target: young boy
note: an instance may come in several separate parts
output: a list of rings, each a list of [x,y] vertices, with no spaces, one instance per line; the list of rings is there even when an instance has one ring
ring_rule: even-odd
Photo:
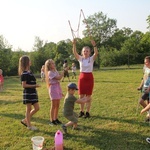
[[[69,73],[69,69],[67,60],[65,60],[63,66],[64,75],[62,79],[62,82],[64,82],[64,78],[67,77],[69,82],[70,82]]]
[[[143,94],[139,102],[143,107],[144,109],[147,105],[148,104],[144,101],[148,100],[149,102],[149,93],[148,92],[144,92],[147,90],[148,86],[146,83],[148,78],[148,76],[150,73],[150,56],[146,56],[144,60],[145,68],[143,77],[143,81],[142,82],[144,83],[141,83],[139,88],[137,89],[141,89],[143,84],[143,90],[142,88]],[[146,121],[146,122],[150,120],[149,112],[145,121]]]
[[[70,121],[69,122],[65,124],[62,125],[62,128],[65,133],[67,133],[67,127],[69,126],[73,126],[73,129],[77,129],[78,115],[72,110],[74,110],[74,106],[75,102],[81,104],[81,103],[85,103],[89,101],[90,99],[88,97],[84,97],[80,99],[77,99],[74,95],[76,90],[78,90],[77,85],[75,83],[72,83],[68,84],[68,91],[65,97],[64,102],[64,108],[63,113],[65,117],[66,118]]]

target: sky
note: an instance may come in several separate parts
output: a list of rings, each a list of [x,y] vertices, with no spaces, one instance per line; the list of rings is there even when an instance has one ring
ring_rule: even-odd
[[[24,51],[32,51],[35,41],[35,37],[39,37],[42,41],[52,42],[56,43],[62,40],[73,39],[70,27],[68,21],[69,20],[73,29],[73,30],[77,30],[78,25],[79,21],[79,17],[81,9],[83,10],[86,19],[89,16],[102,11],[105,16],[106,14],[108,18],[117,20],[117,26],[120,30],[124,27],[131,28],[133,31],[138,30],[144,33],[147,31],[147,27],[148,25],[146,21],[147,18],[150,14],[150,0],[0,0],[0,33],[8,42],[12,46],[14,50],[22,49]],[[82,32],[85,28],[85,25],[81,22],[80,29],[79,37],[82,37]],[[81,16],[81,20],[85,18]]]

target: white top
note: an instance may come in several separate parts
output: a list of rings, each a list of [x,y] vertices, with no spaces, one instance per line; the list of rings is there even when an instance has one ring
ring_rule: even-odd
[[[72,66],[71,69],[72,67],[72,72],[76,72],[76,66]]]
[[[93,62],[94,64],[93,56],[86,58],[81,57],[83,56],[79,56],[79,61],[78,59],[80,66],[80,72],[82,72],[89,73],[93,71]]]
[[[148,76],[150,73],[150,68],[146,67],[145,66],[144,79],[144,87],[148,88],[146,87],[149,87],[145,84],[148,78]]]

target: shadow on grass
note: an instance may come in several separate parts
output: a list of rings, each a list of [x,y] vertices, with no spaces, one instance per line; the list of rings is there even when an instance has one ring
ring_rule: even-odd
[[[24,117],[24,115],[16,113],[6,114],[8,113],[0,113],[1,116],[6,117],[7,117],[19,120],[20,122]],[[44,124],[48,124],[49,122],[48,121],[50,120],[41,118],[37,117],[34,117],[33,115],[32,121],[38,122]]]
[[[90,118],[91,122],[93,120],[105,120],[116,121],[122,123],[127,123],[135,125],[139,125],[146,126],[149,125],[143,121],[144,122],[140,122],[136,120],[134,119],[136,118],[130,119],[117,118],[111,117],[105,117],[97,115],[98,116],[92,116],[91,120]]]
[[[85,139],[85,143],[88,145],[95,145],[93,146],[97,149],[108,150],[142,150],[142,149],[147,150],[149,149],[149,145],[148,145],[145,140],[147,138],[135,133],[127,132],[112,130],[107,130],[93,129],[93,136],[91,137],[86,137]]]
[[[21,103],[22,101],[23,100],[18,101],[8,100],[0,100],[0,105],[4,105],[11,104]]]
[[[138,133],[132,133],[132,131],[119,131],[122,130],[118,128],[117,130],[101,129],[94,127],[94,128],[89,126],[83,125],[81,126],[83,131],[72,131],[68,133],[70,134],[64,135],[64,140],[70,140],[75,141],[78,143],[82,143],[83,145],[84,146],[79,146],[83,149],[88,150],[88,147],[94,147],[94,149],[99,150],[144,150],[149,150],[149,146],[150,146],[145,140],[147,137],[142,135]],[[145,125],[144,121],[143,123],[133,120],[124,119],[120,118],[107,117],[97,116],[93,116],[93,117],[84,121],[89,121],[96,120],[96,119],[100,121],[101,120],[106,120],[117,121],[123,123],[125,123]],[[11,114],[4,113],[0,113],[1,116],[12,118],[16,119],[20,121],[24,116],[20,114],[15,113]],[[43,133],[49,136],[54,136],[55,130],[53,131],[49,131],[49,129],[46,129],[45,127],[45,129],[37,131],[35,132],[38,133]],[[33,121],[40,122],[41,124],[45,124],[48,125],[48,120],[46,119],[41,118],[37,117],[33,117]],[[65,147],[65,150],[71,150],[73,149],[68,146],[68,147],[69,148]],[[87,132],[89,132],[87,137]]]

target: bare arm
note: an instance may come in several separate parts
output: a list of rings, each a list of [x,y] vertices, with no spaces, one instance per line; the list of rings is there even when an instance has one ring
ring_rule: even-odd
[[[61,73],[57,76],[54,78],[57,80],[61,80],[64,75],[64,72]]]
[[[144,82],[144,80],[142,78],[140,85],[137,89],[137,90],[141,90],[143,86]]]
[[[77,100],[76,99],[76,103],[82,104],[87,102],[91,100],[90,99],[89,97],[85,97],[81,98]]]
[[[98,54],[98,50],[96,44],[94,40],[91,40],[91,44],[92,44],[94,48],[94,52],[93,57],[94,55],[93,60],[95,60]]]
[[[150,108],[150,102],[145,108],[141,110],[141,114],[149,110]]]
[[[76,50],[76,40],[74,38],[72,44],[73,42],[73,53],[76,59],[78,60],[79,59],[79,55]]]
[[[36,88],[41,86],[37,84],[32,85],[30,84],[26,84],[26,81],[23,81],[22,83],[22,87],[25,88]]]

